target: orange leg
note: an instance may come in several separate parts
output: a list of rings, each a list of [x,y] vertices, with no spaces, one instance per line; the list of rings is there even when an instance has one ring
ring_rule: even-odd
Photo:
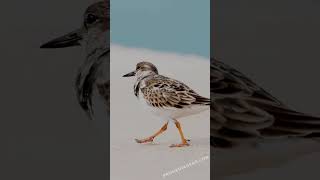
[[[178,144],[174,144],[169,147],[180,147],[189,146],[188,140],[186,140],[182,131],[182,129],[180,124],[176,119],[175,124],[176,126],[179,131],[179,132],[181,139],[182,143]]]
[[[142,143],[153,142],[153,139],[157,136],[164,132],[167,128],[168,122],[162,126],[160,130],[153,135],[147,138],[141,139],[142,140],[136,139],[134,140],[138,143]]]

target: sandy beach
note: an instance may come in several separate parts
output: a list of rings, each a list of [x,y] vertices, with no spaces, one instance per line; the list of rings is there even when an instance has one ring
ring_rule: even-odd
[[[179,80],[185,83],[197,92],[205,97],[209,97],[209,60],[202,57],[187,55],[182,55],[171,53],[164,53],[143,49],[126,48],[112,44],[111,49],[111,153],[111,179],[116,180],[143,179],[173,179],[177,180],[181,179],[185,180],[198,178],[203,179],[210,179],[210,161],[207,159],[171,175],[163,177],[164,174],[192,162],[210,155],[209,136],[210,132],[209,111],[182,119],[180,121],[186,137],[191,140],[191,146],[184,148],[168,148],[171,144],[180,142],[180,138],[177,129],[173,124],[169,124],[168,131],[156,138],[153,144],[138,144],[133,140],[136,138],[143,138],[149,136],[159,129],[164,124],[162,120],[145,111],[140,105],[133,93],[134,78],[124,78],[121,76],[135,69],[135,65],[142,60],[152,62],[157,66],[159,73]]]

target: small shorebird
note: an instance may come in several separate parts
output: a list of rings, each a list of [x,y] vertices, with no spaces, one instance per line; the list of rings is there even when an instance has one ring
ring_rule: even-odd
[[[180,123],[177,119],[191,115],[196,114],[209,109],[210,103],[210,99],[203,97],[198,94],[193,90],[183,83],[178,81],[158,74],[158,70],[152,63],[146,62],[141,62],[136,65],[136,70],[133,71],[123,76],[124,77],[136,76],[136,81],[134,85],[134,95],[152,112],[156,115],[164,119],[166,122],[158,132],[151,136],[147,138],[141,139],[136,139],[136,143],[141,143],[152,142],[154,138],[166,130],[169,122],[174,122],[179,132],[182,142],[179,144],[174,144],[169,147],[178,147],[189,146],[188,140],[184,136]]]
[[[241,173],[259,168],[271,167],[288,161],[304,154],[319,150],[320,143],[318,138],[320,134],[320,118],[302,113],[291,109],[260,87],[240,72],[218,60],[212,58],[211,63],[210,83],[211,99],[211,135],[210,140],[213,150],[215,166],[213,170],[213,175],[218,176],[219,174],[228,175],[232,175],[232,173]]]
[[[90,119],[93,119],[93,109],[92,98],[95,86],[99,94],[105,102],[108,112],[109,110],[109,54],[110,48],[109,44],[110,34],[110,5],[109,0],[105,1],[97,2],[88,7],[84,15],[84,19],[82,27],[63,36],[48,42],[42,45],[41,48],[62,48],[80,45],[84,47],[86,54],[86,58],[82,65],[79,67],[75,82],[76,92],[79,104],[86,113]]]

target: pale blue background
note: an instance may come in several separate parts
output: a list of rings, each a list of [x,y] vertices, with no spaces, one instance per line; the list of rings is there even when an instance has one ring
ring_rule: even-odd
[[[111,42],[132,47],[138,47],[147,48],[164,51],[183,53],[194,54],[209,57],[210,41],[210,0],[111,0]]]

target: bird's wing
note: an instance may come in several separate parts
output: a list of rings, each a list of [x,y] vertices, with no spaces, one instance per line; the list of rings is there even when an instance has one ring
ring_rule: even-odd
[[[210,100],[206,98],[201,96],[194,91],[182,82],[159,75],[158,75],[151,79],[145,81],[145,87],[142,87],[141,90],[144,97],[151,106],[157,107],[168,108],[172,107],[177,108],[182,108],[186,106],[197,104],[202,105],[210,105]]]
[[[290,109],[238,71],[217,60],[212,60],[211,63],[211,138],[211,145],[222,147],[228,147],[238,143],[246,142],[249,140],[257,140],[261,138],[291,136],[310,136],[311,134],[320,132],[320,118],[304,114]]]

